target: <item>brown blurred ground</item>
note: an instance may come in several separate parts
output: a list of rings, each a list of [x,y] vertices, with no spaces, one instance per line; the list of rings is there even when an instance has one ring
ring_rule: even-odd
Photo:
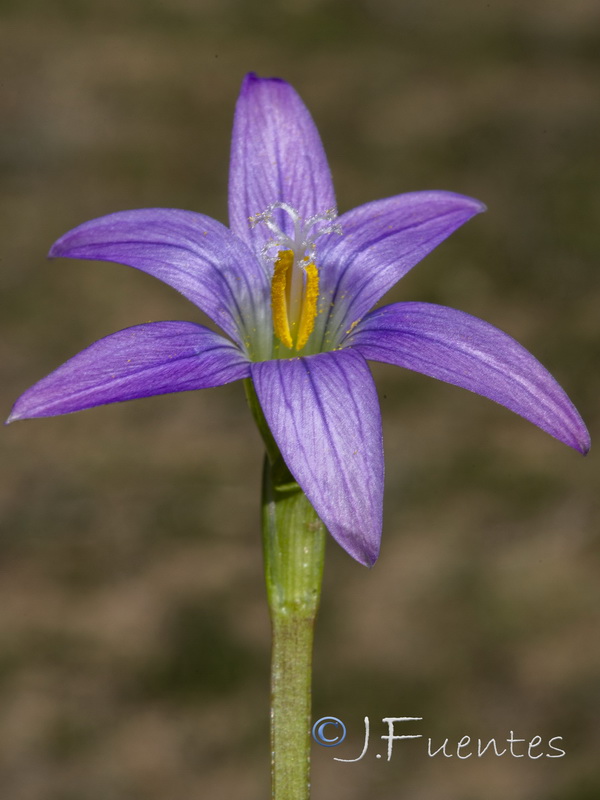
[[[0,188],[3,414],[22,390],[97,337],[149,319],[199,319],[194,308],[166,286],[118,265],[44,261],[46,250],[57,236],[88,218],[121,209],[160,205],[196,209],[225,221],[229,134],[238,85],[246,70],[285,77],[300,90],[319,125],[334,173],[340,210],[396,192],[438,187],[473,194],[490,207],[406,277],[391,299],[420,299],[454,306],[489,320],[521,340],[551,369],[577,403],[593,434],[598,431],[600,281],[600,7],[595,0],[409,1],[250,3],[241,0],[1,1],[0,6]],[[2,432],[0,503],[0,795],[3,800],[185,800],[202,797],[253,800],[268,796],[268,624],[263,595],[258,525],[260,447],[238,385],[216,390],[166,397],[12,426]],[[368,572],[330,543],[316,653],[314,718],[334,714],[347,722],[349,742],[337,751],[314,748],[314,798],[444,800],[590,800],[600,795],[599,478],[595,455],[583,459],[505,410],[467,393],[393,368],[375,368],[383,409],[387,475],[384,540],[380,562]],[[379,738],[383,716],[423,716],[420,732],[441,743],[445,737],[563,736],[566,758],[431,758],[415,742],[398,744],[392,761],[376,760],[377,742],[360,764],[333,762],[359,754],[365,714]]]

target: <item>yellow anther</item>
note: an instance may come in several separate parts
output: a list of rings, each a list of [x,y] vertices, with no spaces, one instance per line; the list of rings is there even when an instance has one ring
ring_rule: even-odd
[[[319,277],[317,268],[314,263],[308,263],[304,268],[306,278],[304,295],[298,331],[296,346],[296,350],[301,350],[306,345],[314,327],[315,319],[317,315],[317,305],[319,290]]]
[[[292,250],[279,251],[279,256],[274,265],[274,272],[271,285],[271,300],[274,332],[278,339],[287,347],[291,349],[293,345],[288,316],[287,289],[288,275],[293,265],[294,255]]]
[[[271,301],[274,332],[278,339],[288,348],[300,351],[305,347],[312,332],[317,314],[317,308],[319,289],[319,279],[317,267],[312,263],[303,263],[301,268],[294,264],[294,253],[291,249],[278,252],[278,257],[274,265],[274,271],[271,286]],[[291,318],[289,305],[292,279],[292,273],[293,269],[301,269],[304,274],[304,283],[299,310],[297,309]],[[304,262],[309,261],[305,257]]]

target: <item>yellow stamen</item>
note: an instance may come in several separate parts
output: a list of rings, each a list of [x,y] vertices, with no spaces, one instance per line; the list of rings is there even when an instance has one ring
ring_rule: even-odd
[[[319,290],[319,279],[317,267],[312,263],[306,263],[301,267],[305,277],[299,314],[297,318],[290,320],[289,298],[294,264],[294,252],[290,250],[279,251],[278,257],[274,265],[274,271],[271,286],[271,300],[274,332],[278,339],[289,349],[302,350],[307,343],[312,332],[317,314],[317,306]]]
[[[274,265],[274,272],[271,285],[271,300],[274,332],[278,339],[287,347],[291,349],[293,345],[289,324],[287,301],[287,291],[288,275],[293,265],[294,255],[292,250],[279,251],[279,256]]]
[[[319,290],[319,277],[317,268],[314,263],[307,263],[304,268],[306,279],[304,296],[301,313],[296,346],[296,350],[300,350],[306,345],[314,327],[315,319],[317,315],[317,305]]]

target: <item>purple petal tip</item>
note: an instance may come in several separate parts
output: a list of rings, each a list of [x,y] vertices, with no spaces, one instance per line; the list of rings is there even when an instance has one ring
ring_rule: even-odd
[[[579,446],[575,448],[584,456],[588,454],[591,448],[591,438],[586,429],[586,435],[583,441],[579,442]]]
[[[47,257],[49,259],[60,257],[63,255],[63,243],[65,239],[69,234],[67,233],[62,236],[54,242],[48,252]]]
[[[278,77],[273,76],[267,77],[263,77],[254,72],[250,72],[245,75],[243,82],[243,87],[253,83],[270,82],[274,82],[283,84],[288,83],[282,79]]]

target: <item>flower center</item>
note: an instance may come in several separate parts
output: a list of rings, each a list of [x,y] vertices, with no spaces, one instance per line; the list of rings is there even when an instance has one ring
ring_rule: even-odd
[[[262,221],[274,235],[263,247],[262,255],[274,268],[271,284],[271,301],[274,333],[286,348],[301,351],[306,345],[313,330],[318,311],[319,279],[318,269],[314,262],[315,244],[318,237],[330,233],[341,233],[340,226],[332,222],[336,217],[336,209],[331,209],[304,220],[298,212],[286,203],[277,202],[272,204],[264,211],[250,218],[252,228]],[[279,208],[290,217],[293,223],[293,233],[287,234],[275,223],[272,213]]]

